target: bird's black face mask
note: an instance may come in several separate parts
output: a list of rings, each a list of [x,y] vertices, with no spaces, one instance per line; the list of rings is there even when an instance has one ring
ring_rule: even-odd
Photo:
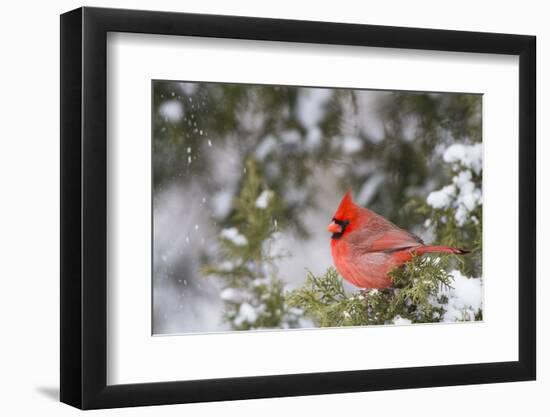
[[[341,227],[341,228],[340,232],[333,233],[331,237],[331,238],[336,240],[341,238],[343,235],[346,229],[349,224],[349,220],[340,220],[333,218],[332,221],[334,222]]]

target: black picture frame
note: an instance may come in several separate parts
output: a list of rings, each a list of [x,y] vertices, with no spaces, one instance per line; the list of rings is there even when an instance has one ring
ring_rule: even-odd
[[[536,38],[532,36],[273,19],[95,8],[84,7],[61,15],[61,309],[61,401],[79,408],[88,409],[319,394],[534,380],[536,376],[536,123]],[[519,318],[519,361],[506,362],[264,376],[107,386],[106,246],[107,242],[106,41],[108,32],[120,32],[328,44],[514,55],[519,56]]]

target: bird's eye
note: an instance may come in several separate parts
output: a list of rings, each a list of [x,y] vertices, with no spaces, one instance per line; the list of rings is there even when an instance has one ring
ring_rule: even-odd
[[[339,220],[335,218],[333,218],[332,221],[333,221],[340,226],[344,227],[345,228],[349,223],[349,221],[347,220]]]

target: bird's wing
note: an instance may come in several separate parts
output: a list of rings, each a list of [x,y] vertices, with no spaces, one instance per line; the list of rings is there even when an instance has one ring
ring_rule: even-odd
[[[367,249],[372,252],[389,252],[418,246],[423,244],[422,240],[409,232],[400,229],[398,230],[393,230],[384,232],[379,235],[372,238],[365,249]]]
[[[370,227],[353,231],[349,236],[349,243],[358,253],[381,252],[391,252],[421,245],[423,245],[423,241],[417,236],[409,232],[399,228],[392,223],[385,219],[381,218]]]

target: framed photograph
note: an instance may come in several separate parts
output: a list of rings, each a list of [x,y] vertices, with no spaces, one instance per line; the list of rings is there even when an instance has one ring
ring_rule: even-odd
[[[226,16],[92,8],[84,7],[61,15],[61,401],[85,409],[534,380],[536,376],[535,37],[530,36]]]

